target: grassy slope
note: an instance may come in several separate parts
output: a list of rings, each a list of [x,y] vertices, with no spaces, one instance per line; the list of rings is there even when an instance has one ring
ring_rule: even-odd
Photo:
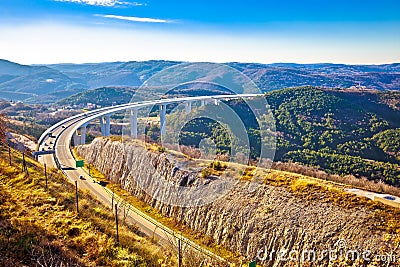
[[[0,149],[0,266],[33,266],[52,262],[55,267],[64,263],[73,266],[158,266],[169,257],[162,254],[160,248],[148,240],[135,233],[136,229],[125,225],[120,225],[120,244],[116,247],[114,238],[115,232],[113,213],[84,192],[80,192],[80,217],[75,214],[74,188],[65,178],[54,169],[49,171],[49,186],[46,192],[45,187],[43,168],[33,161],[29,160],[28,167],[29,175],[21,172],[21,154],[12,152],[13,165],[9,167],[7,151],[1,146]]]

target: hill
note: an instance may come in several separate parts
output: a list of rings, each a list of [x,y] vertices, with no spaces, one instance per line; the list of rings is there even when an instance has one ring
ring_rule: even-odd
[[[349,174],[374,180],[382,180],[390,184],[400,185],[400,161],[397,150],[399,137],[400,119],[400,110],[393,105],[400,93],[372,91],[325,90],[313,87],[302,87],[274,91],[266,94],[266,99],[270,106],[275,117],[277,142],[275,161],[294,162],[315,167],[332,174],[349,175]],[[220,153],[229,153],[230,142],[226,132],[213,121],[195,120],[185,126],[180,136],[182,145],[197,146],[200,139],[207,137],[213,138]],[[254,160],[260,155],[260,133],[256,122],[249,117],[250,112],[244,102],[233,100],[228,102],[246,125],[251,145],[251,154]],[[175,120],[182,120],[185,114],[170,116],[169,120],[173,125]]]
[[[182,63],[173,61],[117,62],[103,63],[36,65],[26,66],[0,59],[0,86],[1,98],[17,100],[36,103],[45,101],[53,103],[61,99],[85,90],[111,86],[116,87],[135,87],[139,86],[153,75],[163,69]],[[369,89],[382,90],[400,90],[400,64],[369,65],[319,64],[294,64],[290,63],[268,64],[242,63],[227,63],[227,65],[237,69],[250,76],[263,92],[279,89],[306,85],[333,88],[347,88],[359,85]]]
[[[134,95],[135,97],[135,101],[142,99],[158,99],[161,95],[164,97],[193,96],[218,95],[223,94],[231,94],[231,92],[220,86],[209,84],[184,84],[186,85],[179,86],[170,91],[165,95],[161,92],[159,88],[153,88],[145,92],[141,91],[139,96],[137,92],[137,87],[104,87],[83,91],[67,97],[55,103],[59,106],[87,105],[87,103],[91,103],[102,106],[108,106],[122,104],[130,102]]]
[[[0,60],[0,90],[1,98],[9,100],[15,100],[26,101],[30,99],[32,102],[36,102],[37,97],[60,91],[71,90],[78,87],[80,90],[87,89],[87,86],[76,79],[71,78],[61,72],[46,66],[30,66],[22,65],[4,60]]]
[[[97,89],[87,90],[73,95],[63,99],[56,103],[60,106],[86,105],[87,103],[91,103],[102,106],[102,107],[107,106],[122,104],[129,102],[135,93],[134,88],[124,87],[105,87]]]
[[[0,266],[159,266],[164,257],[160,248],[148,240],[140,236],[135,228],[124,224],[120,226],[120,244],[116,246],[115,239],[114,218],[112,212],[84,192],[79,192],[80,204],[80,215],[75,214],[75,189],[56,169],[48,170],[49,181],[47,191],[45,184],[43,167],[28,158],[28,172],[21,172],[22,155],[16,152],[12,153],[13,166],[9,166],[7,149],[0,145]]]

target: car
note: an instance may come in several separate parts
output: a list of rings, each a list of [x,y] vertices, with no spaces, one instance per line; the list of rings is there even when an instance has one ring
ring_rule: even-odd
[[[392,196],[384,196],[385,199],[393,201],[396,200],[396,197]]]

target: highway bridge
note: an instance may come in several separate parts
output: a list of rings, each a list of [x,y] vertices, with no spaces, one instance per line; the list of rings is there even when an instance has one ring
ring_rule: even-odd
[[[166,115],[166,106],[172,104],[184,104],[186,112],[190,112],[192,107],[192,103],[200,101],[201,105],[207,105],[210,101],[217,105],[221,100],[251,98],[261,96],[260,94],[243,94],[239,95],[221,95],[209,96],[187,97],[153,100],[102,108],[73,116],[62,121],[54,125],[44,132],[39,140],[38,151],[55,150],[52,155],[45,154],[38,157],[41,163],[61,169],[70,181],[74,183],[77,181],[80,189],[87,189],[100,201],[107,206],[112,207],[112,193],[106,188],[98,183],[94,183],[91,177],[81,168],[75,168],[75,159],[70,149],[72,139],[75,145],[86,144],[86,128],[89,123],[96,120],[100,120],[101,131],[103,136],[110,136],[110,119],[113,114],[121,112],[129,112],[130,116],[131,134],[133,138],[137,137],[137,130],[138,110],[145,107],[159,106],[160,112],[160,124],[161,134],[165,131]],[[128,221],[135,223],[147,236],[156,237],[161,245],[169,245],[172,239],[175,243],[179,238],[183,244],[187,245],[209,257],[219,261],[224,261],[220,257],[178,234],[172,230],[161,224],[135,208],[126,203],[117,196],[113,196],[114,202],[129,208],[130,212],[127,217]],[[81,175],[84,179],[78,179]]]

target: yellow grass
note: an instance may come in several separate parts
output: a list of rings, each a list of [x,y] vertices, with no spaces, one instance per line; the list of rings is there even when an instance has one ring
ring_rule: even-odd
[[[112,212],[84,192],[79,192],[80,202],[80,215],[76,215],[74,187],[55,169],[48,170],[48,190],[45,189],[44,171],[42,166],[36,162],[27,158],[28,168],[28,174],[21,172],[21,154],[13,152],[13,165],[8,167],[8,159],[5,148],[0,147],[0,255],[0,266],[39,265],[52,259],[56,261],[55,265],[68,264],[77,264],[89,266],[126,266],[130,265],[151,266],[160,266],[159,262],[167,260],[165,254],[162,249],[148,240],[129,230],[131,227],[120,225],[120,245],[115,244],[115,220]]]

